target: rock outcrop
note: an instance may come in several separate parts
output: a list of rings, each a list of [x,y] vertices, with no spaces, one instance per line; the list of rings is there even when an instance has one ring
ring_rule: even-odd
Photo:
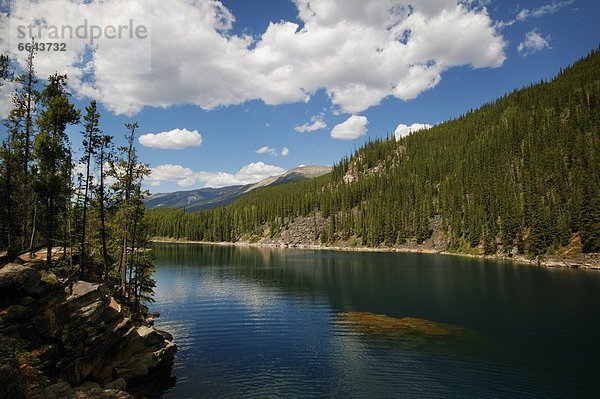
[[[170,334],[156,329],[139,317],[135,318],[130,309],[112,296],[105,285],[80,280],[65,287],[53,273],[17,264],[8,264],[0,269],[0,387],[0,398],[38,397],[83,398],[91,397],[112,398],[125,398],[129,395],[117,389],[125,388],[129,379],[141,379],[155,369],[171,366],[177,349]],[[61,389],[65,392],[52,393]],[[52,380],[57,383],[49,385]]]
[[[85,383],[78,387],[73,389],[67,382],[60,382],[49,386],[31,395],[29,399],[131,399],[134,397],[121,390],[107,388],[103,389],[97,384],[93,383]]]

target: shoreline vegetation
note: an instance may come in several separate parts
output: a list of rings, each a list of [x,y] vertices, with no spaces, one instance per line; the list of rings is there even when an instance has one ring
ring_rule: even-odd
[[[555,268],[568,268],[579,269],[600,270],[600,254],[596,253],[588,254],[583,254],[577,257],[569,257],[563,258],[547,256],[540,256],[536,258],[528,258],[522,255],[515,256],[472,254],[439,250],[425,246],[376,247],[354,246],[344,246],[313,244],[305,244],[267,243],[242,241],[232,242],[220,242],[198,241],[160,237],[153,237],[150,241],[154,243],[193,244],[197,244],[219,246],[229,246],[263,248],[285,248],[309,250],[323,250],[349,252],[399,253],[409,253],[434,254],[466,257],[490,260],[505,261],[511,261],[516,263]]]

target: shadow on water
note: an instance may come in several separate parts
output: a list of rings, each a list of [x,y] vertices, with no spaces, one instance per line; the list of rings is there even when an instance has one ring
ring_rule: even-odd
[[[161,367],[151,371],[148,375],[132,379],[127,384],[127,389],[135,398],[158,399],[162,398],[165,392],[176,386],[176,377],[171,375],[172,371],[171,367]]]

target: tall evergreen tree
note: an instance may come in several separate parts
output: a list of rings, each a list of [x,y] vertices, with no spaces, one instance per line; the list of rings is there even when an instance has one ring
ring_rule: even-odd
[[[116,180],[114,186],[116,195],[120,204],[118,213],[119,223],[121,227],[121,243],[118,257],[117,270],[120,282],[120,288],[124,295],[129,294],[127,272],[129,271],[129,282],[131,282],[137,249],[142,245],[137,239],[139,234],[138,228],[141,218],[140,213],[143,208],[141,190],[142,179],[149,174],[149,168],[145,165],[139,163],[137,151],[134,145],[136,131],[139,127],[137,123],[129,123],[124,126],[128,131],[126,135],[127,145],[120,147],[120,157],[112,164],[111,173]]]
[[[87,217],[87,213],[89,201],[90,186],[92,182],[92,171],[91,167],[93,158],[101,144],[101,132],[99,128],[99,120],[100,116],[97,110],[96,102],[92,100],[90,104],[86,109],[86,114],[84,117],[84,127],[82,144],[84,152],[80,161],[86,165],[86,173],[83,179],[83,189],[82,218],[80,235],[80,260],[82,271],[87,265],[86,237]]]
[[[66,216],[66,205],[71,192],[71,177],[66,175],[71,169],[70,165],[71,161],[69,142],[66,132],[67,126],[79,123],[80,114],[69,100],[69,95],[65,88],[67,79],[66,75],[55,74],[50,76],[41,96],[42,109],[37,121],[39,131],[36,137],[34,151],[38,164],[38,173],[35,180],[34,189],[41,203],[43,218],[42,228],[47,252],[46,260],[48,264],[52,264],[52,249],[54,245],[60,215]],[[64,222],[67,217],[63,217]]]
[[[11,258],[17,252],[21,251],[27,246],[30,215],[30,204],[33,197],[30,178],[31,140],[34,134],[33,121],[33,115],[38,94],[35,88],[37,82],[33,65],[34,54],[33,48],[28,54],[26,70],[15,78],[16,90],[10,98],[13,106],[4,122],[9,134],[2,150],[3,167],[4,171],[2,182],[4,202],[4,212],[7,228],[7,232],[11,242],[10,247]],[[8,58],[3,56],[0,60],[0,73],[3,79],[8,78],[11,74]]]
[[[98,155],[96,159],[99,172],[97,191],[96,195],[100,221],[100,228],[99,232],[101,244],[102,262],[102,275],[105,281],[108,281],[109,265],[109,258],[107,242],[108,234],[106,225],[107,215],[107,207],[108,197],[106,187],[106,179],[107,171],[106,164],[111,164],[113,159],[112,148],[112,137],[109,135],[101,135],[99,142]]]

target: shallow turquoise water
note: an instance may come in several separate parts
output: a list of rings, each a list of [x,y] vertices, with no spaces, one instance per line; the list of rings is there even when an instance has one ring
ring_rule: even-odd
[[[151,307],[162,314],[156,325],[173,333],[179,348],[173,373],[178,383],[163,394],[164,398],[235,397],[433,397],[537,397],[600,397],[600,272],[547,268],[441,255],[316,251],[179,244],[156,244],[157,272],[156,304]],[[434,336],[413,331],[400,335],[377,327],[358,324],[347,312],[363,312],[395,318],[413,317],[450,325],[450,336]]]

